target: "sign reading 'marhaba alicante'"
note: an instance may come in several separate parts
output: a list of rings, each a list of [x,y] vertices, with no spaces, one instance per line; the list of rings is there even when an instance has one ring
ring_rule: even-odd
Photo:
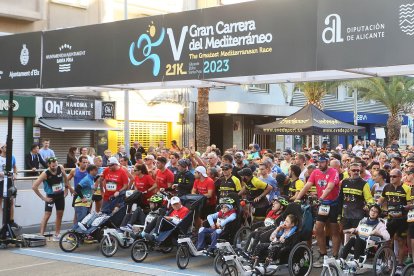
[[[245,3],[96,25],[50,31],[34,34],[12,35],[0,39],[0,89],[38,87],[46,88],[193,80],[206,80],[244,76],[268,75],[284,73],[414,64],[414,56],[410,53],[414,45],[414,0],[261,0]],[[39,77],[40,47],[28,42],[34,40],[39,44],[43,38],[41,80]],[[37,66],[30,63],[37,59]]]

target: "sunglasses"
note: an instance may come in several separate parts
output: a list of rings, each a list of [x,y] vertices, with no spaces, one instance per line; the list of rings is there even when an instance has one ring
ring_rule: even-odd
[[[379,168],[372,168],[372,170],[376,170],[379,171],[381,169]]]
[[[360,170],[356,169],[354,169],[350,171],[354,172],[360,172]]]
[[[399,178],[401,176],[395,175],[390,175],[390,178]]]
[[[54,162],[57,161],[57,158],[52,157],[48,159],[49,164],[50,162]]]

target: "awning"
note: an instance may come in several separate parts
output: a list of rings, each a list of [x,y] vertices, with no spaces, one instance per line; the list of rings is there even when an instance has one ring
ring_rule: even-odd
[[[55,131],[83,130],[87,131],[94,130],[92,131],[105,130],[121,130],[117,125],[116,120],[76,120],[54,119],[50,119],[40,118],[38,123],[42,126]]]
[[[385,139],[386,137],[384,128],[375,128],[376,139]]]

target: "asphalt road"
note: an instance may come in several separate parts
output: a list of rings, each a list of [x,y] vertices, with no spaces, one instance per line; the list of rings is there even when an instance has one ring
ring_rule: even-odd
[[[65,253],[60,250],[57,242],[49,241],[46,247],[28,248],[15,248],[11,246],[7,249],[0,250],[0,275],[12,276],[33,275],[112,275],[122,276],[127,275],[166,275],[170,276],[203,275],[216,275],[213,268],[213,258],[207,257],[195,257],[191,259],[187,269],[183,270],[178,269],[175,260],[175,250],[169,254],[165,254],[158,252],[151,252],[145,261],[141,263],[136,263],[130,258],[130,249],[120,249],[112,258],[106,258],[100,253],[98,244],[86,244],[82,245],[72,253]],[[311,276],[320,275],[321,269],[313,269]]]

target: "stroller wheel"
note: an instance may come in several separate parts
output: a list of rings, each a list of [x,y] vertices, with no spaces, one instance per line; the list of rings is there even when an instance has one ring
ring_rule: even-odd
[[[250,227],[245,226],[241,228],[240,228],[235,235],[234,240],[234,246],[237,248],[244,249],[249,236],[251,233],[252,232]]]
[[[219,252],[215,257],[214,260],[214,268],[216,272],[216,273],[220,275],[223,269],[223,267],[225,263],[223,256],[223,254]]]
[[[104,237],[100,243],[100,247],[102,254],[106,257],[112,257],[117,251],[118,247],[118,243],[117,239],[113,236],[112,235],[108,235]]]
[[[406,266],[402,272],[402,275],[406,276],[410,276],[414,275],[414,264],[409,264],[411,265]]]
[[[148,255],[148,247],[146,243],[142,240],[138,240],[133,243],[131,250],[131,258],[136,262],[141,262],[145,260]]]
[[[384,245],[379,248],[374,257],[373,264],[374,275],[394,275],[396,270],[396,257],[394,251],[388,246]]]
[[[298,276],[302,276],[309,275],[311,271],[313,263],[313,258],[311,250],[305,242],[301,242],[294,246],[289,255],[288,267],[290,275]]]
[[[178,248],[176,255],[176,259],[177,265],[180,269],[185,269],[188,265],[190,258],[189,250],[188,246],[184,245],[180,245]]]
[[[65,252],[72,252],[78,247],[79,243],[79,239],[78,235],[75,232],[69,231],[64,234],[61,237],[59,241],[59,247]]]
[[[223,276],[238,276],[238,271],[236,266],[232,264],[225,264],[223,267],[223,268],[220,275]]]

